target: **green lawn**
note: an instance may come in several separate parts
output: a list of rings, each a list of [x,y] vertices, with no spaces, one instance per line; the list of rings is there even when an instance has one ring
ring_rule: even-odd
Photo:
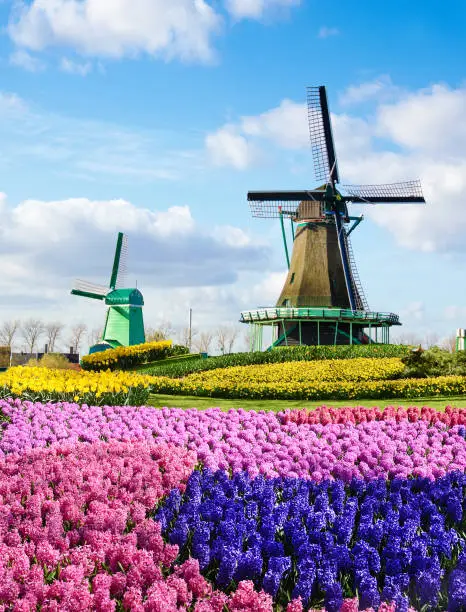
[[[308,408],[315,408],[323,405],[335,407],[362,406],[372,407],[379,406],[383,408],[390,405],[399,406],[430,406],[443,411],[447,405],[462,408],[466,407],[466,396],[452,397],[419,398],[410,400],[405,399],[373,400],[368,399],[358,400],[336,400],[314,401],[292,400],[242,400],[165,395],[155,395],[150,396],[149,405],[156,407],[171,407],[205,409],[212,407],[219,407],[223,410],[228,410],[232,408],[242,408],[246,410],[262,410],[279,412],[287,409]]]

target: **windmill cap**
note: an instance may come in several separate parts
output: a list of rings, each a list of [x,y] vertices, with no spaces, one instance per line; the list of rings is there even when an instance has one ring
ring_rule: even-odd
[[[112,291],[107,295],[105,300],[107,305],[119,305],[142,306],[144,305],[144,301],[142,293],[138,289],[134,288],[123,288],[121,289],[116,289]]]

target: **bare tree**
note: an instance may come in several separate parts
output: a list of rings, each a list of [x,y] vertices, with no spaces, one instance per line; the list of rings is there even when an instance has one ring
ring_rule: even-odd
[[[231,353],[236,340],[239,334],[239,330],[232,326],[220,326],[216,331],[215,336],[216,334],[217,347],[222,354],[227,354]]]
[[[196,345],[196,338],[198,335],[198,330],[195,328],[191,328],[191,332],[189,327],[185,327],[179,332],[178,336],[178,340],[182,346],[190,347],[190,343],[192,347],[193,341]]]
[[[59,339],[64,328],[64,324],[57,322],[53,322],[45,325],[45,332],[47,340],[48,352],[54,352],[56,343],[58,339]]]
[[[443,348],[447,350],[452,353],[456,351],[456,342],[457,338],[455,333],[443,339],[441,343],[441,348]]]
[[[39,319],[31,318],[24,322],[21,328],[22,335],[25,341],[28,352],[32,354],[35,350],[37,343],[39,339],[44,333],[45,329],[43,322]]]
[[[418,346],[422,345],[422,338],[418,334],[414,333],[407,331],[409,332],[404,332],[392,337],[392,342],[398,344],[403,344],[413,346]]]
[[[427,349],[438,345],[439,341],[439,335],[435,332],[429,332],[425,335],[423,343],[423,347]]]
[[[7,346],[12,347],[15,337],[20,329],[21,324],[19,320],[11,320],[3,323],[3,324],[0,328],[0,344]]]
[[[70,344],[75,352],[79,352],[81,343],[84,335],[87,331],[87,325],[84,323],[79,323],[71,328]]]
[[[212,343],[214,337],[211,331],[205,331],[200,333],[194,344],[194,345],[199,353],[208,353]]]
[[[90,330],[87,336],[88,342],[91,346],[98,343],[102,338],[102,334],[103,330],[100,328],[92,328],[94,329]]]
[[[146,326],[145,331],[146,342],[155,342],[160,341],[167,340],[171,338],[174,332],[171,322],[163,320],[157,327]]]

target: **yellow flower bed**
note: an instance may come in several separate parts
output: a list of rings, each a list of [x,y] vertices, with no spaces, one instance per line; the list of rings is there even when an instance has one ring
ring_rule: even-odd
[[[216,397],[263,399],[353,399],[403,397],[410,398],[441,395],[458,395],[466,393],[466,377],[455,376],[421,379],[396,379],[403,371],[404,367],[400,359],[356,359],[346,360],[281,363],[255,366],[236,367],[207,371],[189,375],[182,379],[173,379],[166,377],[153,377],[151,386],[154,393],[166,393]]]
[[[167,358],[173,354],[171,339],[162,341],[151,342],[125,347],[120,347],[89,355],[82,358],[81,363],[83,369],[96,371],[110,369],[110,370],[123,369],[144,363],[147,363]],[[181,347],[173,347],[178,354]]]
[[[406,368],[399,358],[357,358],[350,359],[303,361],[229,367],[190,374],[184,380],[187,384],[196,385],[225,385],[236,386],[244,383],[251,384],[288,384],[330,381],[364,381],[390,379],[399,377]]]
[[[140,405],[147,400],[150,389],[151,377],[122,372],[91,372],[33,367],[14,367],[0,374],[0,397],[16,397],[38,401],[64,401],[100,405],[119,405],[126,404]]]

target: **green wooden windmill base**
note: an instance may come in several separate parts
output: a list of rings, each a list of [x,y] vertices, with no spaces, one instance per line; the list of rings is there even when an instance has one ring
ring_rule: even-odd
[[[110,283],[109,287],[98,285],[84,281],[76,281],[76,287],[70,292],[74,295],[104,301],[108,308],[101,342],[89,348],[91,353],[97,352],[112,348],[140,344],[145,342],[145,336],[143,318],[143,311],[144,301],[142,293],[136,288],[116,288],[121,282],[124,270],[124,258],[126,254],[126,238],[123,233],[119,233]]]

